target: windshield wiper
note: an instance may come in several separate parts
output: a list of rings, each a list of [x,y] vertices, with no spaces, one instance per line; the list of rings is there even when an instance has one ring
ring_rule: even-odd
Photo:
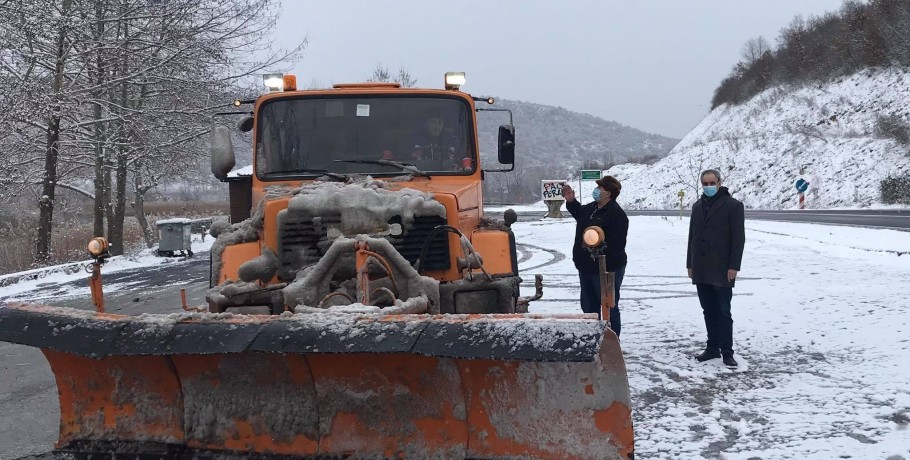
[[[338,173],[330,172],[324,169],[320,169],[302,168],[304,169],[299,169],[283,171],[271,173],[267,173],[266,176],[276,177],[287,176],[297,174],[318,174],[329,177],[337,181],[346,182],[348,178],[346,175]]]
[[[431,178],[429,174],[420,170],[413,165],[390,160],[381,159],[377,160],[332,160],[335,162],[355,163],[362,164],[371,164],[396,167],[406,172],[416,176]]]

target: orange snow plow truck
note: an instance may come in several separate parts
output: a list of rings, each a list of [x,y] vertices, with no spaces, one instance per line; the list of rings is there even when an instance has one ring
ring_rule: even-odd
[[[510,110],[487,107],[495,101],[461,92],[464,73],[448,73],[444,89],[403,88],[393,83],[336,84],[332,89],[298,90],[290,74],[265,82],[273,89],[254,100],[235,101],[238,131],[215,124],[212,135],[212,171],[225,181],[234,166],[233,140],[251,131],[253,170],[231,183],[231,205],[244,216],[213,230],[218,235],[211,251],[211,280],[206,307],[197,311],[133,316],[24,304],[0,306],[0,340],[41,348],[55,374],[60,404],[59,453],[151,458],[538,459],[632,459],[634,454],[629,385],[618,339],[596,315],[528,314],[528,302],[540,296],[540,277],[535,297],[519,297],[520,282],[512,212],[503,220],[484,217],[481,185],[484,176],[514,168],[514,131]],[[476,112],[489,110],[509,113],[509,123],[498,127],[498,162],[510,169],[481,169]],[[89,248],[101,260],[103,249],[96,243]]]

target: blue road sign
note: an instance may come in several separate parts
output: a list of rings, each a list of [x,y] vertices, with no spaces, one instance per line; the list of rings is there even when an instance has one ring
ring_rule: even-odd
[[[803,193],[807,190],[809,186],[809,182],[801,178],[795,182],[795,186],[797,190],[799,193]]]

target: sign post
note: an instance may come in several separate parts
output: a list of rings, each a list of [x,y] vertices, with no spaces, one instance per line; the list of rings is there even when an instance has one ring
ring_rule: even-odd
[[[682,220],[683,216],[683,211],[684,207],[683,204],[683,200],[685,195],[685,191],[684,190],[680,190],[677,194],[679,198],[679,208],[680,212],[679,215],[679,219]]]
[[[795,183],[795,187],[798,193],[799,209],[805,209],[805,193],[808,189],[809,185],[809,182],[802,178],[799,178]]]
[[[602,178],[602,170],[580,170],[579,183],[578,193],[580,194],[582,190],[582,181],[591,180],[595,181]]]
[[[561,180],[541,180],[541,191],[542,199],[546,204],[548,208],[548,212],[547,217],[562,218],[562,215],[560,209],[565,200],[563,193],[563,187],[567,181]]]

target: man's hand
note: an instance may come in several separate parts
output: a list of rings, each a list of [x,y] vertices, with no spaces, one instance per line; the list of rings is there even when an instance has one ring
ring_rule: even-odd
[[[693,270],[690,268],[688,268],[688,276],[691,280],[693,276]]]
[[[564,184],[563,187],[563,195],[567,203],[570,202],[575,201],[575,193],[573,189],[568,184]]]
[[[738,271],[733,269],[728,269],[727,274],[728,281],[733,282],[735,279],[738,273]]]

